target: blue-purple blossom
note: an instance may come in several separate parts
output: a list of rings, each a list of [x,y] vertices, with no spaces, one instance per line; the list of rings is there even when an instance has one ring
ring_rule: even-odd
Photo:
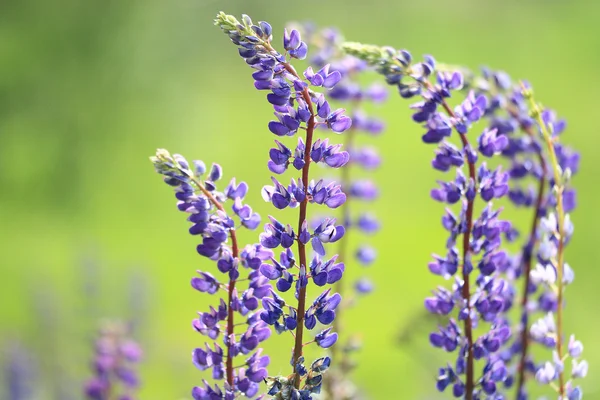
[[[558,142],[557,137],[564,131],[566,124],[551,111],[541,109],[532,102],[529,84],[513,85],[507,74],[484,68],[480,77],[467,70],[460,71],[440,65],[436,84],[426,81],[437,66],[432,57],[426,56],[422,63],[414,63],[409,53],[391,48],[348,43],[343,45],[344,50],[375,66],[386,78],[388,84],[397,86],[402,97],[409,98],[420,94],[422,101],[413,104],[413,120],[424,125],[426,132],[421,138],[427,143],[440,143],[432,165],[441,172],[469,164],[469,177],[459,171],[454,181],[443,181],[431,194],[434,199],[451,204],[461,203],[460,217],[448,210],[441,222],[451,235],[447,241],[448,257],[436,257],[429,267],[431,271],[448,278],[460,269],[460,253],[453,248],[458,236],[473,234],[462,261],[464,280],[456,280],[454,293],[440,288],[426,302],[427,309],[438,314],[449,313],[470,289],[463,282],[474,268],[472,258],[466,255],[469,249],[474,253],[483,252],[483,257],[476,266],[482,275],[477,279],[477,292],[484,288],[490,300],[482,302],[479,293],[474,306],[480,316],[468,308],[459,311],[460,320],[477,323],[477,317],[491,322],[509,311],[515,301],[517,279],[523,278],[521,319],[512,336],[499,341],[493,340],[495,349],[501,341],[501,352],[495,351],[490,356],[480,383],[484,394],[498,396],[502,389],[496,384],[498,377],[507,389],[516,383],[517,399],[524,400],[528,397],[525,382],[528,373],[534,373],[542,383],[552,383],[562,398],[582,398],[581,389],[563,378],[562,354],[554,357],[554,361],[536,366],[527,352],[531,338],[561,352],[560,328],[553,326],[553,313],[562,311],[562,286],[569,284],[574,280],[573,270],[565,263],[557,260],[573,232],[567,213],[576,205],[575,191],[561,184],[579,169],[579,155]],[[513,241],[519,237],[518,231],[505,221],[494,222],[497,212],[490,213],[491,209],[470,227],[469,203],[476,201],[477,192],[484,201],[506,196],[518,207],[533,207],[531,231],[524,238],[521,253],[514,257],[499,249],[502,239]],[[478,389],[470,393],[474,383],[468,377],[465,388],[460,379],[466,365],[464,355],[478,348],[466,346],[457,362],[455,372],[451,366],[441,370],[438,389],[443,390],[453,382],[453,395],[476,399]],[[507,172],[489,169],[482,163],[478,170],[474,168],[481,155],[487,158],[501,156],[509,161]],[[483,120],[486,126],[477,141],[477,150],[466,136]],[[452,110],[444,100],[464,89],[468,89],[464,99]],[[533,324],[529,333],[529,316],[535,309],[548,313],[545,318]],[[460,134],[461,150],[445,142],[452,134],[452,127]],[[550,222],[544,222],[544,217],[552,207],[560,210],[561,219],[549,214]],[[575,377],[586,370],[588,365],[575,361]],[[485,378],[492,370],[499,371],[491,374],[492,381]],[[554,189],[551,194],[546,191],[547,186]],[[556,232],[549,236],[539,232]],[[554,288],[539,292],[545,286]],[[554,174],[549,166],[554,163]],[[532,181],[526,188],[521,185]],[[539,297],[533,300],[537,290]]]
[[[455,108],[451,108],[445,99],[460,94],[466,80],[460,71],[435,71],[436,63],[432,56],[426,56],[422,62],[415,62],[408,51],[349,43],[343,46],[346,51],[374,65],[386,78],[387,83],[397,87],[401,96],[405,98],[420,96],[420,100],[411,106],[414,121],[424,127],[423,142],[437,145],[432,165],[435,169],[444,172],[455,170],[455,178],[451,180],[440,180],[437,187],[429,193],[434,200],[458,207],[458,214],[448,209],[442,219],[442,224],[449,234],[446,244],[447,254],[442,256],[435,255],[429,266],[431,272],[453,281],[452,288],[438,287],[425,302],[426,309],[432,313],[451,317],[448,325],[431,334],[430,339],[432,345],[457,354],[456,362],[440,369],[437,387],[442,392],[451,386],[452,396],[468,398],[502,398],[502,387],[510,377],[507,366],[500,355],[501,347],[511,339],[511,330],[504,317],[504,312],[511,308],[514,291],[503,275],[509,259],[501,247],[504,240],[513,240],[515,233],[511,223],[498,219],[499,210],[494,210],[491,201],[506,196],[509,191],[509,175],[500,168],[491,169],[479,159],[499,156],[509,145],[507,138],[499,134],[499,129],[490,128],[478,129],[482,133],[475,137],[473,132],[489,110],[490,102],[486,94],[470,90]],[[478,201],[489,202],[480,214],[476,215],[474,204]],[[475,360],[485,360],[483,371],[475,371]],[[475,335],[472,328],[486,322],[484,330]],[[460,147],[450,142],[454,136]],[[431,76],[436,76],[436,82],[428,81]],[[471,143],[477,138],[477,148]]]
[[[310,157],[314,161],[322,160],[332,167],[345,165],[340,174],[340,185],[346,196],[344,204],[340,204],[345,235],[354,231],[358,235],[362,232],[371,235],[380,230],[380,223],[373,213],[358,213],[347,203],[372,202],[378,198],[379,192],[377,185],[370,179],[355,179],[352,174],[359,169],[372,170],[378,167],[381,161],[376,148],[359,145],[361,136],[377,136],[384,130],[385,124],[378,118],[368,115],[363,109],[363,104],[368,101],[379,103],[387,99],[387,90],[380,84],[365,85],[358,82],[362,73],[370,70],[366,63],[355,57],[346,55],[339,51],[343,38],[337,30],[328,28],[318,31],[309,26],[302,26],[303,30],[308,33],[308,42],[312,44],[308,57],[311,62],[319,68],[321,77],[315,75],[314,79],[321,81],[327,76],[335,77],[336,85],[328,92],[329,98],[347,104],[352,120],[352,125],[345,135],[347,152],[342,153],[338,150],[341,145],[331,146],[327,140],[317,140],[313,146]],[[314,283],[320,285],[337,282],[335,287],[347,300],[339,305],[340,309],[347,308],[356,303],[353,297],[370,293],[375,287],[367,277],[361,277],[353,284],[354,293],[344,287],[343,281],[339,280],[344,269],[344,264],[335,262],[339,259],[351,262],[353,252],[343,239],[339,246],[339,257],[335,256],[327,261],[319,257],[313,259],[310,270]],[[354,351],[360,347],[355,343],[352,347],[347,341],[342,345],[345,350],[339,353],[334,347],[332,354],[337,362],[325,378],[327,382],[325,389],[327,398],[351,399],[358,395],[351,381],[350,373],[354,365],[349,358],[351,346]],[[365,244],[366,240],[361,238],[361,247],[356,251],[354,260],[365,266],[373,264],[376,256],[375,250]],[[316,339],[320,346],[325,347],[338,336],[332,336],[327,329],[327,334],[318,335]],[[319,98],[317,105],[318,113],[330,114],[329,105],[321,106]],[[333,330],[339,330],[342,322],[337,319],[333,322]],[[315,245],[315,249],[321,256],[325,250]],[[306,77],[312,80],[312,69]],[[335,164],[330,161],[333,155]]]
[[[293,374],[289,379],[270,378],[269,393],[283,399],[310,399],[312,393],[319,393],[321,386],[321,373],[312,376],[303,365],[303,329],[312,330],[318,321],[325,326],[331,324],[335,316],[334,310],[339,301],[318,298],[311,306],[307,304],[306,291],[311,281],[318,286],[335,283],[343,277],[344,265],[335,262],[336,258],[323,259],[326,253],[325,245],[339,241],[345,233],[344,225],[336,225],[336,218],[326,217],[312,231],[308,228],[307,209],[308,204],[334,209],[343,205],[347,196],[340,184],[310,177],[310,163],[320,163],[333,168],[344,167],[351,155],[337,144],[330,144],[329,140],[315,137],[315,128],[322,127],[337,133],[346,132],[353,124],[343,109],[332,109],[325,95],[314,90],[318,88],[333,89],[342,80],[342,74],[330,65],[320,65],[318,70],[309,67],[300,75],[291,64],[291,59],[304,59],[309,49],[297,29],[285,30],[283,36],[284,54],[274,49],[271,27],[267,22],[253,23],[249,16],[244,15],[241,22],[232,16],[220,13],[214,21],[238,47],[240,56],[255,70],[253,76],[257,90],[268,90],[267,101],[272,105],[276,119],[268,123],[268,130],[279,138],[269,152],[268,169],[279,176],[291,167],[301,172],[291,179],[289,185],[284,185],[277,178],[272,178],[273,185],[267,185],[262,189],[263,198],[277,209],[298,208],[298,225],[291,225],[272,215],[260,236],[260,245],[270,249],[283,248],[278,260],[272,257],[262,263],[258,270],[267,280],[274,281],[277,291],[286,292],[294,287],[295,303],[288,303],[273,290],[268,297],[263,297],[260,319],[273,327],[278,332],[289,330],[295,331],[292,360]],[[327,328],[313,340],[322,347],[331,347],[338,336]],[[288,136],[295,136],[302,132],[303,137],[298,136],[294,150],[284,139]],[[310,264],[306,253],[308,242],[317,255]]]

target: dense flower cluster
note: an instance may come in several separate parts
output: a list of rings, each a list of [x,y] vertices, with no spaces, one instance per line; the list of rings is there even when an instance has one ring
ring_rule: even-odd
[[[164,181],[174,188],[179,210],[187,213],[190,224],[189,233],[200,236],[203,242],[196,247],[199,254],[214,261],[218,270],[226,277],[227,283],[222,283],[210,272],[198,271],[198,275],[191,280],[192,288],[211,295],[223,290],[227,295],[226,299],[221,298],[219,304],[200,314],[192,323],[195,330],[211,340],[202,347],[196,348],[192,353],[193,364],[200,370],[211,370],[213,379],[226,381],[222,386],[210,384],[206,379],[202,386],[193,387],[192,394],[195,400],[207,400],[217,398],[232,399],[241,394],[254,399],[259,393],[259,383],[266,379],[269,359],[258,346],[270,336],[270,331],[258,314],[259,302],[272,290],[269,282],[259,271],[261,264],[274,256],[271,251],[257,244],[239,248],[235,229],[236,223],[230,215],[234,215],[241,225],[249,229],[255,229],[260,223],[260,216],[242,202],[248,190],[247,184],[232,179],[222,192],[217,191],[216,182],[222,178],[222,168],[216,163],[208,170],[202,161],[197,160],[190,164],[185,158],[177,154],[171,155],[165,150],[158,150],[155,157],[151,157],[157,172],[165,176]],[[247,288],[241,294],[235,284],[240,276],[240,266],[248,270]],[[246,356],[243,366],[232,365],[236,356]],[[224,203],[231,201],[231,214],[226,213]],[[217,341],[220,335],[222,346]]]
[[[125,400],[135,400],[135,393],[140,384],[136,366],[142,358],[142,351],[138,344],[128,337],[127,328],[121,324],[115,323],[104,326],[100,329],[98,338],[95,343],[95,357],[92,364],[94,375],[85,385],[84,390],[86,397],[91,400],[108,400],[112,399]]]
[[[342,74],[327,64],[316,70],[309,66],[301,76],[290,63],[291,59],[304,59],[309,49],[298,30],[285,30],[283,37],[284,55],[273,48],[271,26],[265,22],[254,24],[250,18],[244,15],[241,22],[231,15],[220,13],[214,21],[238,47],[240,55],[255,71],[252,75],[256,89],[269,91],[267,101],[273,106],[276,119],[268,123],[268,128],[273,134],[281,138],[269,152],[268,168],[274,174],[282,174],[291,168],[301,172],[286,186],[273,176],[273,184],[263,187],[263,197],[278,209],[299,208],[297,226],[281,222],[272,215],[260,237],[261,244],[268,249],[281,248],[280,258],[265,261],[259,270],[267,279],[275,281],[278,292],[285,292],[293,288],[296,304],[291,304],[274,291],[262,300],[263,308],[261,318],[278,332],[293,331],[294,343],[291,362],[294,371],[291,377],[271,377],[270,394],[280,399],[310,399],[312,394],[321,391],[321,379],[314,380],[303,364],[304,330],[314,330],[319,322],[324,327],[312,340],[320,347],[328,348],[336,342],[338,335],[329,325],[334,321],[341,296],[327,288],[311,302],[307,300],[307,288],[310,283],[319,287],[336,283],[342,278],[344,266],[335,255],[327,258],[325,245],[340,240],[346,229],[332,217],[325,217],[314,227],[308,225],[307,205],[323,205],[333,210],[346,202],[346,195],[339,184],[310,177],[310,164],[315,163],[334,168],[344,167],[350,157],[347,151],[342,150],[340,145],[332,144],[326,139],[315,138],[315,128],[322,127],[337,133],[344,132],[352,126],[351,120],[342,109],[333,110],[323,93],[315,92],[315,88],[334,89],[342,78]],[[282,141],[287,136],[294,136],[299,132],[306,133],[298,137],[294,151]],[[314,254],[311,258],[306,254],[309,242]],[[319,365],[328,366],[330,361],[327,356]],[[295,253],[291,247],[298,247]]]
[[[550,288],[540,282],[538,275],[540,264],[533,269],[534,263],[545,263],[548,246],[541,240],[544,232],[544,218],[557,204],[556,192],[547,190],[554,187],[555,177],[549,166],[548,156],[544,151],[546,144],[538,124],[532,116],[529,101],[524,95],[521,85],[513,84],[506,73],[483,68],[480,77],[468,71],[469,81],[465,85],[474,90],[478,94],[485,94],[490,100],[484,116],[488,123],[488,129],[501,133],[499,138],[506,138],[508,144],[500,154],[509,162],[509,198],[516,207],[532,208],[532,221],[530,230],[522,240],[522,249],[520,253],[510,258],[510,262],[505,264],[504,272],[507,280],[514,286],[521,288],[519,317],[511,339],[505,344],[502,356],[508,366],[507,386],[515,385],[518,399],[527,399],[526,376],[535,374],[545,365],[534,363],[529,351],[530,343],[536,339],[530,332],[530,316],[536,312],[548,313],[557,310],[557,294],[556,287]],[[558,161],[562,170],[569,170],[569,176],[578,172],[579,154],[554,139],[553,149],[559,156]],[[555,119],[553,112],[547,110],[543,114],[555,135],[561,134],[566,125],[564,121]],[[565,210],[570,211],[575,207],[575,191],[571,188],[562,188],[562,197]],[[578,391],[564,389],[573,393],[576,399]],[[555,343],[548,341],[545,345],[553,347]],[[529,180],[530,184],[527,189],[522,188]],[[569,270],[568,264],[565,268],[565,274]]]
[[[562,291],[554,286],[533,302],[530,297],[540,284],[540,275],[554,273],[553,282],[560,279],[555,276],[572,276],[570,269],[556,258],[561,238],[566,239],[554,217],[551,229],[543,217],[562,202],[567,209],[573,209],[575,201],[574,191],[563,188],[556,189],[557,178],[549,172],[543,148],[544,136],[537,130],[522,90],[514,86],[506,74],[484,69],[481,78],[468,71],[439,65],[428,55],[422,63],[413,63],[410,52],[348,43],[345,50],[376,66],[390,84],[398,87],[400,95],[405,98],[420,96],[423,100],[412,105],[414,121],[425,126],[424,142],[438,144],[432,167],[445,172],[456,167],[457,173],[455,181],[443,182],[430,193],[436,201],[461,205],[458,217],[449,209],[441,221],[450,234],[446,256],[435,256],[429,267],[432,272],[448,279],[462,270],[462,276],[456,278],[452,291],[440,286],[424,304],[430,312],[447,315],[458,307],[458,321],[463,321],[464,328],[455,320],[430,336],[432,344],[448,351],[458,350],[459,354],[456,364],[441,368],[437,388],[444,391],[451,384],[454,397],[497,398],[518,379],[517,390],[519,400],[528,398],[524,383],[526,371],[535,372],[537,379],[543,382],[559,380],[558,391],[561,398],[579,398],[581,390],[563,382],[560,338],[548,316],[544,340],[547,346],[557,347],[556,363],[535,364],[527,353],[528,342],[540,336],[536,324],[529,329],[529,314],[534,310],[561,311],[563,306],[560,300]],[[511,241],[517,239],[518,233],[509,222],[498,220],[499,210],[494,211],[490,202],[478,219],[473,220],[473,203],[478,195],[487,202],[507,195],[514,204],[534,208],[532,230],[525,239],[521,254],[512,257],[500,247],[502,239]],[[547,153],[561,153],[560,170],[577,171],[579,155],[553,140]],[[515,283],[520,276],[524,280],[520,323],[515,330],[509,322],[508,314],[515,300]],[[476,164],[482,157],[490,158],[498,154],[509,160],[510,169],[504,173],[500,167],[492,170],[483,161],[477,169]],[[545,110],[538,126],[548,125],[557,136],[564,128],[564,122],[556,120],[552,112]],[[487,124],[478,138],[476,149],[466,135],[480,119]],[[477,338],[473,338],[473,329],[481,320],[491,323],[489,332]],[[574,361],[572,377],[581,377],[587,370],[587,363]],[[464,94],[464,100],[452,110],[446,101],[454,93]],[[484,368],[478,379],[474,374],[474,360],[484,359]],[[538,186],[524,191],[519,184],[529,176]],[[447,142],[454,130],[459,136],[461,148]],[[480,272],[471,291],[469,279],[475,265]],[[538,265],[533,271],[531,265],[536,245]],[[462,252],[454,245],[461,234],[463,239]],[[436,84],[428,81],[438,68]],[[545,186],[555,187],[554,192],[545,195]],[[461,171],[464,164],[468,166],[468,177]],[[476,255],[480,256],[477,266],[473,260]],[[573,339],[576,349],[581,345]]]
[[[532,208],[532,221],[528,234],[522,238],[522,251],[507,264],[506,275],[511,282],[521,288],[519,317],[512,339],[507,343],[503,352],[503,357],[509,366],[509,382],[515,384],[518,399],[527,399],[526,376],[534,374],[543,366],[534,362],[529,351],[530,343],[535,340],[530,333],[531,315],[540,311],[544,313],[555,310],[557,305],[556,291],[545,289],[536,278],[536,272],[532,270],[535,265],[543,260],[546,247],[539,242],[543,233],[543,219],[557,204],[555,191],[548,190],[554,187],[554,175],[550,167],[551,161],[546,150],[546,143],[533,116],[528,99],[524,96],[521,85],[513,84],[509,76],[501,71],[494,71],[484,68],[480,76],[472,75],[470,85],[479,93],[485,93],[491,100],[485,115],[491,129],[495,129],[508,138],[509,144],[502,154],[509,162],[509,198],[516,207]],[[569,169],[572,175],[578,171],[579,154],[555,140],[553,148],[561,156],[559,162],[562,169]],[[565,188],[561,196],[568,211],[575,207],[575,192],[569,188]],[[554,120],[551,125],[556,135],[561,134],[565,127],[565,121]],[[547,111],[544,115],[553,116],[553,112]],[[529,188],[522,187],[529,181]]]

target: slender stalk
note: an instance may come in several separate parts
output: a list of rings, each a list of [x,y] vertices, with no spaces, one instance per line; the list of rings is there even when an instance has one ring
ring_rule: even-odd
[[[554,181],[554,188],[556,192],[556,207],[558,227],[558,240],[557,263],[556,267],[557,273],[557,316],[556,349],[559,359],[563,360],[563,340],[562,336],[563,316],[563,306],[564,286],[563,282],[564,266],[565,213],[563,203],[563,193],[564,187],[562,179],[562,171],[555,152],[553,139],[550,132],[543,119],[541,107],[534,100],[531,91],[522,84],[522,86],[525,97],[529,99],[532,112],[532,116],[537,122],[546,144],[551,166],[553,171]],[[559,383],[558,392],[563,399],[565,396],[565,384],[564,373],[561,369],[559,372]]]
[[[467,351],[466,380],[465,395],[466,400],[472,400],[473,396],[474,380],[474,367],[473,342],[470,297],[470,287],[469,274],[464,265],[468,257],[470,250],[470,237],[473,226],[473,217],[474,201],[468,201],[466,213],[466,230],[463,236],[463,279],[462,296],[466,303],[467,311],[467,316],[464,322],[465,335],[467,339],[468,346]],[[468,162],[470,180],[475,181],[475,167],[473,163]],[[465,135],[460,135],[464,148],[470,145]]]
[[[234,311],[232,305],[235,288],[236,280],[230,279],[228,286],[228,297],[227,308],[228,306],[227,326],[226,330],[228,339],[234,332],[235,325],[234,320]],[[209,201],[219,210],[225,212],[223,205],[208,191],[200,181],[194,178],[191,178],[192,181]],[[234,378],[233,355],[228,348],[226,359],[226,376],[227,382],[232,388],[234,384]],[[231,228],[229,232],[232,243],[232,255],[235,260],[239,257],[239,249],[236,232],[234,228]]]
[[[528,320],[528,314],[526,309],[529,299],[530,274],[532,261],[533,251],[537,237],[537,232],[540,216],[540,211],[545,192],[545,188],[547,168],[545,159],[540,149],[537,153],[542,171],[542,175],[539,181],[537,196],[535,204],[533,219],[530,231],[528,242],[522,253],[523,272],[524,276],[523,291],[521,302],[522,315],[521,350],[518,367],[516,393],[517,398],[525,384],[526,374],[526,365],[528,354],[529,345]],[[535,134],[530,126],[521,127],[530,137],[534,138]],[[511,112],[511,115],[516,115]]]
[[[295,367],[298,360],[303,354],[303,339],[304,317],[306,305],[306,285],[300,289],[298,296],[297,319],[297,325],[295,335],[295,342],[293,354],[293,366],[295,377],[294,382],[294,386],[298,389],[300,385],[300,378],[296,372]],[[306,87],[303,92],[303,96],[309,107],[311,115],[307,125],[305,145],[304,164],[302,171],[302,180],[304,188],[308,187],[309,180],[310,152],[312,146],[314,127],[315,129],[315,116],[310,96]],[[299,240],[297,240],[300,265],[300,274],[306,273],[307,260],[306,259],[306,249],[304,244]],[[303,224],[306,219],[308,200],[307,196],[300,205],[298,225],[298,232],[300,232]]]
[[[303,354],[303,342],[304,316],[306,308],[306,287],[302,287],[298,294],[297,321],[297,325],[295,335],[295,342],[293,354],[293,372],[295,376],[294,383],[295,388],[299,388],[300,382],[300,378],[296,372],[295,367],[298,360]],[[309,171],[311,160],[310,155],[313,139],[313,134],[316,122],[315,117],[315,113],[312,100],[308,88],[304,88],[302,92],[302,96],[308,107],[311,115],[307,124],[305,142],[304,165],[302,171],[302,181],[304,188],[307,188],[309,183]],[[305,245],[299,240],[297,240],[300,266],[300,274],[306,273],[307,262]],[[308,195],[301,203],[299,209],[298,232],[300,232],[307,215]],[[285,69],[297,78],[301,79],[291,64],[283,63]]]
[[[470,238],[473,226],[473,222],[474,200],[467,202],[466,219],[466,230],[463,235],[463,247],[462,251],[463,255],[463,277],[462,296],[466,304],[467,310],[467,315],[464,321],[465,336],[467,340],[467,356],[466,371],[465,394],[465,400],[473,400],[474,378],[474,366],[473,339],[470,298],[471,297],[469,273],[465,267],[465,263],[471,250],[470,245]],[[468,157],[465,154],[465,160],[468,166],[469,174],[470,179],[476,182],[476,177],[475,164],[469,161]],[[450,107],[445,100],[442,100],[442,105],[448,115],[454,118],[456,117],[455,113]],[[464,150],[471,147],[468,139],[465,134],[459,134]],[[433,89],[430,83],[426,81],[425,87],[431,90]]]
[[[295,337],[295,341],[292,360],[293,362],[294,388],[299,389],[300,383],[300,377],[296,372],[295,366],[298,360],[303,354],[303,344],[304,316],[306,308],[306,287],[302,287],[298,292],[297,323]],[[314,108],[308,87],[305,87],[302,92],[302,96],[308,107],[310,114],[306,129],[304,163],[302,171],[302,182],[305,189],[308,187],[309,179],[309,171],[311,160],[310,155],[313,139],[313,134],[316,122]],[[307,262],[305,245],[299,240],[297,240],[300,266],[300,274],[306,273]],[[299,209],[298,232],[302,231],[301,230],[307,214],[308,196],[300,204]],[[298,79],[302,79],[290,63],[284,62],[282,64],[287,72],[288,72]],[[276,52],[268,42],[264,42],[263,45],[268,51]]]

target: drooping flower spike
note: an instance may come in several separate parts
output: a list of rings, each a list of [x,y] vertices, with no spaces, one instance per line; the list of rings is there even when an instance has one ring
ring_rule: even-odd
[[[458,308],[458,322],[451,319],[448,327],[442,327],[430,337],[432,345],[451,351],[460,351],[456,363],[441,369],[437,386],[442,392],[451,385],[453,396],[469,399],[500,396],[518,380],[516,391],[519,399],[527,399],[524,381],[526,370],[537,372],[543,381],[558,379],[561,398],[579,398],[581,390],[563,382],[559,365],[546,364],[541,370],[528,357],[528,316],[532,309],[528,295],[539,285],[539,280],[552,274],[543,266],[531,272],[532,256],[544,223],[542,219],[548,207],[561,202],[574,206],[574,192],[560,192],[560,196],[544,194],[546,186],[556,186],[547,166],[552,151],[543,154],[542,147],[544,140],[535,129],[522,91],[512,86],[507,74],[485,70],[480,78],[466,70],[439,65],[428,55],[422,63],[414,63],[409,52],[348,42],[344,47],[346,51],[377,67],[388,83],[397,87],[403,98],[421,96],[422,101],[412,105],[414,121],[423,125],[427,132],[421,137],[425,143],[437,143],[439,147],[432,163],[434,168],[444,172],[457,167],[456,180],[442,183],[430,193],[435,200],[451,204],[462,204],[457,217],[450,209],[441,221],[450,234],[447,242],[448,256],[436,256],[429,266],[431,271],[447,279],[460,272],[451,291],[441,287],[425,303],[427,309],[435,314],[448,315]],[[486,202],[507,195],[514,204],[534,207],[533,224],[519,257],[510,257],[500,247],[503,240],[516,240],[517,233],[510,223],[498,219],[499,211],[493,211],[490,202],[478,219],[472,220],[473,203],[478,196]],[[514,301],[516,280],[524,275],[521,325],[513,332],[506,316]],[[491,170],[483,163],[476,169],[476,164],[481,157],[491,158],[498,155],[508,158],[512,166],[507,174],[500,169]],[[487,123],[477,141],[477,149],[466,136],[482,118]],[[472,328],[481,321],[491,322],[490,331],[475,340]],[[524,193],[519,187],[519,181],[530,175],[539,187]],[[551,112],[545,112],[545,123],[560,133],[565,123],[555,120]],[[578,155],[567,149],[561,161],[577,169]],[[463,101],[453,109],[445,101],[453,94],[466,93]],[[540,308],[556,306],[551,296],[543,294],[537,303]],[[474,373],[474,359],[485,359],[483,374],[478,379]],[[556,337],[552,322],[548,322],[541,328],[532,328],[538,336],[540,331]],[[575,363],[573,376],[581,377],[587,369],[587,363]],[[475,267],[479,270],[475,290],[470,290],[469,278]],[[552,247],[542,240],[537,254],[553,254]],[[456,130],[462,148],[447,142]],[[462,252],[454,246],[461,235],[463,240]],[[429,82],[437,67],[436,83]],[[552,346],[556,344],[546,336],[546,344]],[[468,176],[461,171],[465,164],[468,168]],[[476,265],[473,259],[475,255],[482,256]],[[463,331],[458,324],[463,321]]]
[[[328,348],[337,341],[337,333],[326,327],[334,321],[340,295],[330,293],[330,288],[323,291],[312,303],[307,298],[307,287],[312,283],[317,286],[330,285],[342,279],[344,264],[335,262],[336,256],[326,258],[326,245],[342,239],[346,227],[337,223],[335,218],[325,217],[314,228],[309,226],[308,204],[334,209],[343,205],[348,196],[340,185],[311,176],[310,165],[314,163],[333,168],[342,168],[351,157],[338,144],[330,143],[328,139],[316,137],[318,126],[339,134],[351,128],[352,122],[342,109],[332,109],[325,94],[315,90],[322,87],[328,95],[342,79],[342,74],[327,64],[314,69],[309,67],[300,75],[292,65],[292,59],[304,59],[308,52],[308,45],[302,41],[300,32],[295,29],[283,31],[283,53],[275,49],[271,26],[265,22],[254,23],[245,14],[240,22],[233,16],[220,13],[214,21],[238,48],[239,54],[254,71],[252,75],[256,89],[268,91],[266,99],[273,106],[275,119],[267,124],[269,131],[276,136],[275,145],[269,152],[268,169],[274,174],[281,175],[290,169],[294,175],[287,186],[278,178],[272,178],[273,185],[266,185],[262,196],[277,209],[298,208],[298,221],[294,224],[285,223],[272,215],[260,237],[261,244],[270,249],[282,248],[279,258],[274,257],[265,261],[259,270],[266,278],[276,282],[277,291],[285,292],[293,288],[294,300],[290,303],[274,291],[261,301],[264,309],[260,318],[279,332],[293,332],[292,373],[289,377],[273,377],[269,379],[270,385],[269,394],[281,399],[309,399],[321,389],[321,374],[332,361],[327,357],[319,361],[319,373],[313,377],[304,364],[303,349],[306,344],[315,342],[319,347]],[[305,342],[304,333],[314,329],[319,325],[325,326],[311,341]],[[315,254],[311,259],[308,252],[311,247]],[[291,142],[286,137],[299,137]]]
[[[491,169],[484,160],[502,151],[506,143],[499,141],[493,151],[477,149],[470,140],[474,126],[483,116],[487,105],[487,99],[484,95],[476,96],[471,91],[453,110],[445,100],[462,88],[464,80],[460,72],[438,73],[436,84],[428,80],[435,70],[435,62],[431,56],[420,63],[414,63],[409,52],[350,44],[345,46],[350,53],[373,63],[376,57],[379,71],[385,74],[388,82],[397,86],[402,97],[409,98],[420,96],[422,100],[412,105],[414,121],[423,126],[425,132],[422,136],[423,142],[439,146],[431,166],[445,173],[453,168],[456,172],[453,180],[439,182],[439,186],[431,191],[431,197],[438,202],[458,206],[457,213],[448,208],[442,222],[449,235],[446,245],[447,256],[434,256],[434,260],[429,266],[431,272],[454,282],[451,290],[441,288],[433,292],[433,297],[426,299],[425,306],[431,313],[449,316],[449,323],[430,335],[430,340],[433,346],[457,353],[455,362],[440,370],[437,387],[441,392],[450,387],[454,397],[476,398],[497,393],[497,386],[507,378],[506,368],[498,353],[501,344],[509,339],[503,314],[507,292],[507,283],[500,273],[507,256],[501,248],[502,240],[512,229],[511,224],[498,218],[500,210],[495,210],[491,201],[502,197],[508,193],[508,174],[499,168]],[[488,203],[479,216],[475,214],[475,201]],[[486,331],[477,338],[474,333],[474,327],[485,323]],[[475,359],[482,359],[484,368],[480,371],[475,370]],[[489,132],[484,129],[479,141],[488,142]],[[455,134],[461,147],[448,142]],[[387,64],[380,63],[380,58],[385,58]]]

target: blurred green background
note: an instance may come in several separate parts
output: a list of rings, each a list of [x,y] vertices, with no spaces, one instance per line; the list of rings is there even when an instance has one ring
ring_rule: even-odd
[[[188,282],[194,271],[208,266],[194,251],[196,239],[186,234],[187,224],[175,208],[172,194],[153,170],[147,158],[159,147],[224,165],[226,179],[234,175],[252,185],[248,202],[264,216],[271,212],[257,191],[271,176],[265,166],[272,136],[265,127],[273,112],[262,94],[253,89],[250,74],[234,47],[211,21],[218,10],[272,22],[277,36],[286,22],[312,20],[320,26],[336,25],[348,39],[407,48],[417,55],[428,53],[445,62],[504,69],[516,78],[528,78],[536,89],[537,99],[559,111],[570,122],[564,141],[583,151],[582,171],[575,181],[580,206],[573,216],[577,233],[566,257],[577,273],[576,285],[567,294],[566,332],[577,332],[592,368],[583,385],[587,399],[600,399],[600,365],[597,250],[599,164],[594,163],[599,147],[597,73],[600,57],[600,2],[583,1],[379,0],[306,0],[302,2],[181,0],[95,1],[55,0],[23,1],[5,0],[0,3],[0,245],[0,345],[19,343],[30,351],[39,364],[35,377],[37,399],[81,398],[78,387],[88,374],[89,346],[98,317],[135,318],[138,323],[137,335],[146,349],[141,399],[156,400],[184,398],[203,375],[191,365],[189,353],[204,340],[189,327],[196,310],[201,310],[208,299],[191,290]],[[426,346],[427,329],[414,322],[422,312],[422,300],[439,281],[426,272],[431,251],[441,251],[446,237],[439,224],[442,207],[429,201],[428,193],[438,175],[428,166],[433,149],[420,143],[420,129],[410,122],[407,104],[395,95],[375,112],[387,119],[390,128],[377,140],[386,166],[375,174],[383,195],[376,211],[385,221],[378,238],[379,262],[369,271],[378,290],[353,311],[347,328],[362,331],[365,342],[355,380],[375,399],[437,399],[433,384],[437,369],[448,357]],[[288,373],[288,337],[281,337],[266,346],[275,356],[271,373]],[[513,214],[529,222],[529,213]],[[255,236],[247,233],[243,239],[254,242]]]

